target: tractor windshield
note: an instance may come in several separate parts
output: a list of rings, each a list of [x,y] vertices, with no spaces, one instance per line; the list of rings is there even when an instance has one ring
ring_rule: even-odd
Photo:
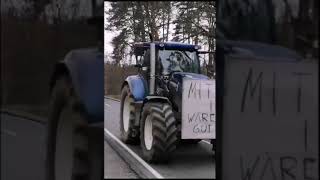
[[[190,51],[170,50],[159,50],[159,58],[161,62],[163,75],[164,74],[169,74],[174,71],[185,72],[195,73],[199,73],[199,63],[197,53],[194,51]]]

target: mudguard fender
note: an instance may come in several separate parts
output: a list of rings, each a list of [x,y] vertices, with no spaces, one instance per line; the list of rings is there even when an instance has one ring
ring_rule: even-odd
[[[55,70],[55,78],[59,75],[59,71],[67,71],[67,73],[71,78],[74,89],[81,102],[84,106],[86,111],[90,118],[88,117],[89,123],[99,122],[104,120],[104,62],[103,53],[98,51],[98,49],[91,48],[93,49],[79,49],[70,51],[65,57],[64,61],[60,62],[56,67],[61,70]],[[51,86],[53,84],[51,81]]]
[[[158,102],[167,103],[171,105],[172,105],[170,101],[167,97],[159,96],[148,96],[144,99],[143,104],[143,105],[147,103],[148,102]]]
[[[145,80],[142,76],[136,75],[131,75],[133,76],[128,76],[122,86],[122,89],[124,85],[128,84],[129,87],[131,92],[132,93],[135,100],[136,101],[143,101],[146,96],[148,95],[148,91],[147,84]]]

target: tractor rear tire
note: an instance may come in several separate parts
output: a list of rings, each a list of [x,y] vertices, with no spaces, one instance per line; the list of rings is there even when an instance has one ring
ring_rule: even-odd
[[[177,134],[176,122],[171,106],[167,103],[163,103],[149,102],[144,105],[142,113],[142,116],[140,124],[140,138],[143,155],[143,157],[147,162],[154,163],[160,163],[167,162],[176,148]]]
[[[80,111],[76,111],[74,106],[78,101],[74,94],[70,78],[66,75],[56,80],[55,86],[53,88],[49,111],[49,119],[47,127],[47,139],[46,168],[46,179],[51,180],[59,180],[86,179],[94,180],[103,179],[103,151],[99,151],[103,148],[103,135],[103,129],[99,130],[91,130],[85,117]],[[100,130],[102,133],[98,134]]]
[[[134,98],[129,88],[126,84],[122,90],[121,96],[120,119],[120,125],[121,139],[124,143],[128,144],[132,144],[136,145],[139,144],[139,129],[134,127],[135,117],[135,108],[133,104],[134,102]]]

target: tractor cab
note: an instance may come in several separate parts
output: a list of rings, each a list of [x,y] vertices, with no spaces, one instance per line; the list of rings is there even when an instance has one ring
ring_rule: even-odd
[[[140,75],[144,80],[148,90],[148,95],[153,95],[165,97],[169,99],[172,104],[173,108],[177,111],[181,111],[182,82],[185,77],[195,79],[208,79],[208,77],[204,75],[201,75],[200,68],[199,53],[200,46],[182,43],[174,42],[147,42],[145,43],[136,43],[134,46],[134,52],[136,56],[137,63],[136,65],[139,69]]]
[[[198,55],[198,51],[200,48],[200,46],[174,42],[154,42],[152,43],[147,42],[145,43],[136,43],[134,46],[134,53],[136,56],[137,63],[136,67],[141,67],[143,71],[150,73],[150,62],[154,62],[150,59],[154,56],[155,65],[155,75],[162,75],[166,76],[171,74],[174,72],[200,73],[200,65]],[[151,44],[154,46],[154,50],[151,49]],[[151,56],[150,52],[154,52],[153,56]]]

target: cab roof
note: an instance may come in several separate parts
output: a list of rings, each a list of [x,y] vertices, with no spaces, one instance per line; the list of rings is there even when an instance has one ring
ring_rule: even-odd
[[[155,47],[158,48],[171,49],[178,50],[195,51],[201,48],[199,47],[201,46],[189,44],[177,42],[159,42],[155,41],[157,42],[152,42],[155,43]],[[140,52],[149,49],[150,47],[151,42],[137,42],[139,43],[135,43],[134,46],[136,52]]]

